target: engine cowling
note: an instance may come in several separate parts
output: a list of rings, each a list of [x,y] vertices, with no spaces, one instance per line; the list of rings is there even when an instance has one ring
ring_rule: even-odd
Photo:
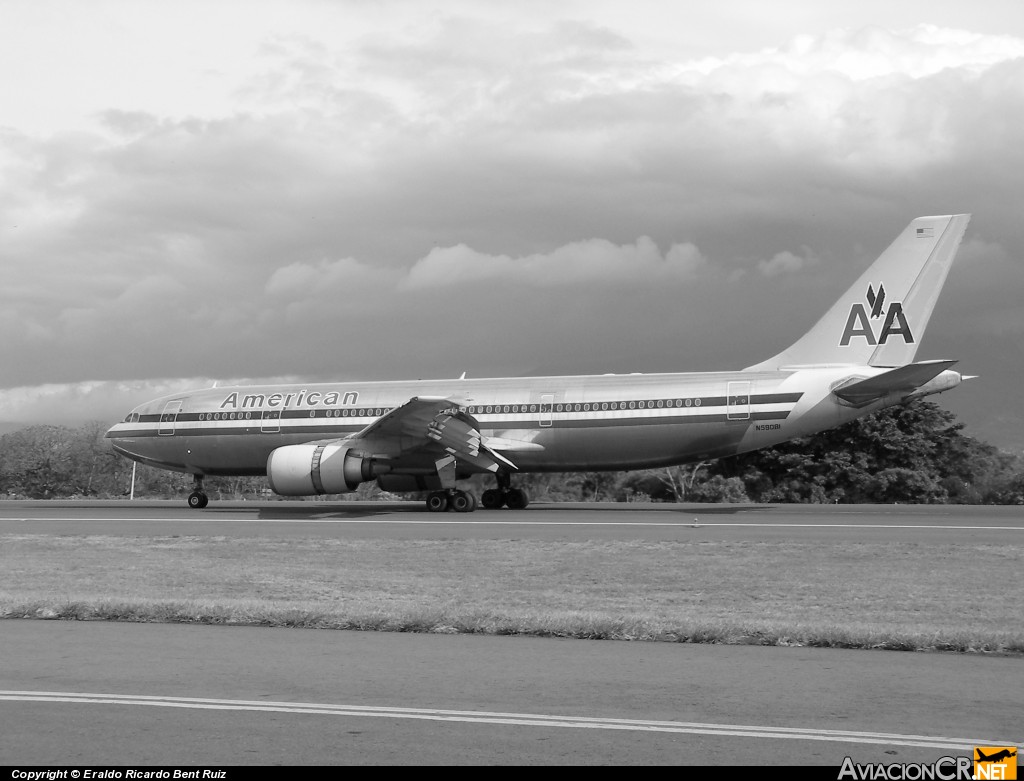
[[[280,447],[271,452],[267,462],[267,474],[270,486],[275,493],[286,496],[307,496],[353,492],[360,483],[377,478],[376,460],[353,454],[350,447],[338,444],[303,444]]]

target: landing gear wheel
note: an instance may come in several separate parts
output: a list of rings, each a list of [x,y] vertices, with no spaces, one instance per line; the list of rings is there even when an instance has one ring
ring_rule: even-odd
[[[426,501],[426,507],[429,512],[444,512],[448,509],[449,503],[448,497],[446,493],[442,491],[434,491],[429,494]]]
[[[187,501],[190,508],[197,509],[205,508],[208,504],[209,500],[204,490],[204,475],[200,474],[193,474],[193,480],[194,490],[189,496]]]
[[[505,495],[500,489],[489,489],[484,491],[481,497],[481,504],[484,509],[499,509],[505,505]]]
[[[529,498],[526,492],[520,489],[510,489],[505,496],[505,503],[509,509],[523,509],[527,507],[529,503]]]
[[[476,506],[476,501],[474,495],[461,491],[456,491],[450,498],[450,508],[456,512],[464,513],[473,511]]]

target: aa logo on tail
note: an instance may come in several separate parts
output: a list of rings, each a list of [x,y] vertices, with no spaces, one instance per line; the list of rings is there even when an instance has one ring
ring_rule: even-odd
[[[867,306],[859,302],[853,304],[840,342],[840,346],[847,346],[854,337],[864,337],[870,345],[885,344],[891,336],[899,335],[910,345],[916,341],[904,314],[901,302],[892,302],[886,306],[884,285],[880,284],[877,293],[870,284],[866,298]],[[873,322],[878,320],[883,317],[881,328],[876,336]]]

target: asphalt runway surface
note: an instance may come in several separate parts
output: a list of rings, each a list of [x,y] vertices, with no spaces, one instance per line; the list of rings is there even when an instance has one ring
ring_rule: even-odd
[[[299,501],[223,502],[213,500],[205,510],[192,510],[182,501],[93,502],[85,501],[0,501],[0,533],[94,534],[119,535],[317,536],[330,538],[447,539],[455,538],[588,540],[599,539],[732,539],[755,540],[802,539],[874,541],[917,540],[955,544],[965,542],[1024,542],[1024,507],[921,505],[821,505],[555,503],[530,505],[526,510],[478,510],[472,513],[428,513],[421,502],[303,502]]]
[[[0,621],[0,765],[14,766],[493,765],[560,765],[841,766],[847,756],[855,763],[926,763],[972,756],[973,747],[1024,744],[1024,659],[1017,657],[778,647],[696,645],[538,638],[12,619]],[[1024,546],[1024,508],[884,506],[533,505],[526,510],[433,515],[416,503],[214,502],[204,511],[189,510],[183,502],[0,502],[0,541],[7,534],[161,536],[165,535],[542,539],[770,539],[971,541]]]

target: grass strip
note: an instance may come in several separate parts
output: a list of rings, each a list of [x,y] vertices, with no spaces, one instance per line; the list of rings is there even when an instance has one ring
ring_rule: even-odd
[[[791,542],[704,541],[348,540],[206,537],[49,536],[26,534],[0,537],[0,617],[239,624],[353,630],[504,634],[672,642],[784,645],[1024,654],[1024,633],[1019,606],[1024,602],[1024,582],[1010,574],[1021,571],[1024,546]]]

